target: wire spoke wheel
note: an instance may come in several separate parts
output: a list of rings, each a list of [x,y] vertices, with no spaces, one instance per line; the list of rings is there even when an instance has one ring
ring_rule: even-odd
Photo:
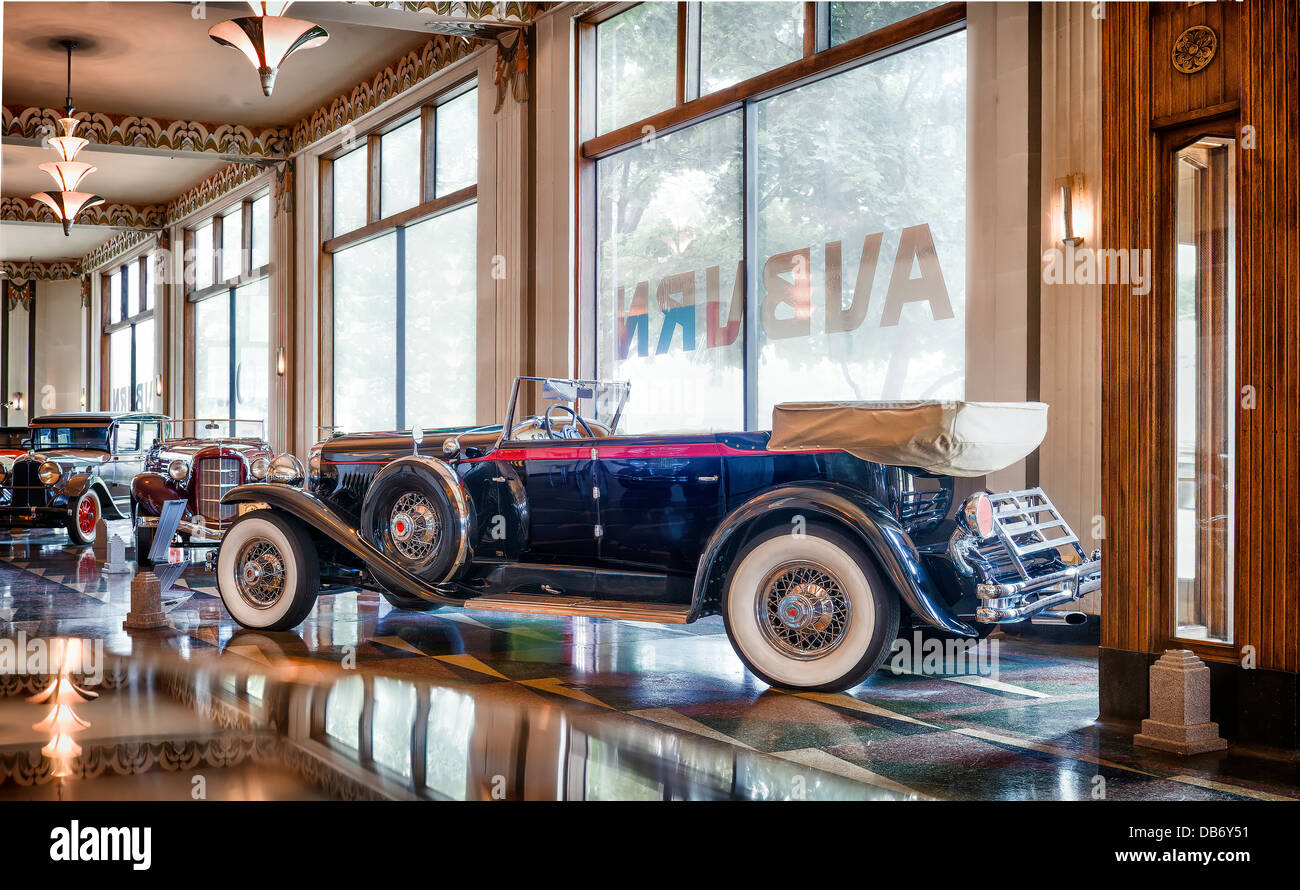
[[[253,538],[244,544],[236,558],[236,585],[241,598],[249,605],[257,609],[266,609],[276,604],[284,593],[285,571],[284,558],[275,544],[265,538]]]
[[[85,497],[78,503],[76,521],[79,529],[84,535],[91,536],[95,534],[98,517],[97,502],[91,497]]]
[[[430,500],[418,492],[406,492],[397,498],[389,514],[389,534],[398,553],[406,560],[417,563],[425,561],[435,555],[440,544],[441,528],[437,510]]]
[[[766,641],[784,655],[799,660],[810,660],[823,657],[835,649],[846,636],[851,620],[851,603],[839,579],[824,567],[809,561],[789,561],[776,566],[763,581],[756,602],[757,619]]]

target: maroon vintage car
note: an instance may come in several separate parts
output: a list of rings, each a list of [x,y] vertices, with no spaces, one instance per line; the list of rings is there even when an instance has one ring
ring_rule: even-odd
[[[223,495],[237,485],[266,479],[275,454],[261,436],[237,435],[238,429],[254,424],[260,433],[261,421],[217,419],[191,419],[167,422],[163,438],[151,448],[146,457],[144,471],[134,477],[131,494],[132,514],[138,563],[146,566],[163,504],[170,500],[184,499],[187,504],[177,532],[183,545],[216,545],[237,514],[237,506],[221,504]],[[188,424],[198,436],[172,435],[173,431],[184,431]]]

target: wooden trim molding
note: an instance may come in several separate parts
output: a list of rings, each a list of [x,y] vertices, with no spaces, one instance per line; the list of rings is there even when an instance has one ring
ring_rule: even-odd
[[[331,253],[370,239],[399,226],[411,224],[423,218],[454,209],[460,206],[474,202],[477,198],[478,185],[475,184],[384,218],[376,220],[348,233],[330,238],[322,243],[322,250]]]

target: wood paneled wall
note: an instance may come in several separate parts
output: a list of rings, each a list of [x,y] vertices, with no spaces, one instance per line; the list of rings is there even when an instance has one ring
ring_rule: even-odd
[[[1238,401],[1237,420],[1234,648],[1194,647],[1205,658],[1238,662],[1242,647],[1253,646],[1257,668],[1295,672],[1300,666],[1300,539],[1300,309],[1300,99],[1297,88],[1298,29],[1297,0],[1246,0],[1242,3],[1178,4],[1107,4],[1102,29],[1103,119],[1102,247],[1152,249],[1155,287],[1142,297],[1129,286],[1110,282],[1102,288],[1103,511],[1107,524],[1104,567],[1102,647],[1139,652],[1162,652],[1172,637],[1173,446],[1172,257],[1158,248],[1171,215],[1161,196],[1161,178],[1170,159],[1161,135],[1183,126],[1228,127],[1239,139],[1237,186],[1237,387],[1254,387],[1255,408]],[[1173,42],[1185,27],[1208,23],[1219,36],[1219,51],[1206,69],[1190,76],[1176,72],[1169,61]]]

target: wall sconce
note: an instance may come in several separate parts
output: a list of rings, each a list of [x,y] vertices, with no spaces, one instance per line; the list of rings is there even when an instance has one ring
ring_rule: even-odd
[[[25,401],[22,392],[15,392],[11,399],[3,403],[2,408],[21,412],[25,410]]]
[[[277,376],[284,376],[287,371],[287,363],[285,350],[283,346],[279,346],[277,350],[276,370]]]
[[[80,405],[83,409],[87,407],[87,396],[85,387],[84,386],[81,388],[80,401]]]
[[[1062,243],[1075,248],[1084,242],[1083,236],[1076,233],[1074,217],[1074,193],[1077,187],[1082,191],[1082,175],[1069,175],[1056,180],[1056,188],[1058,193],[1059,211],[1058,223],[1060,227]]]
[[[163,394],[163,380],[161,374],[156,376],[155,387],[155,393],[160,398]]]

